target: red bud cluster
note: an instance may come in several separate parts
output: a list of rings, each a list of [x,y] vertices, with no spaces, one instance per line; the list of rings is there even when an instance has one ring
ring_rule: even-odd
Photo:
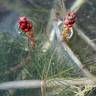
[[[77,18],[75,12],[72,11],[70,12],[65,16],[64,21],[64,26],[68,28],[71,28],[75,22]]]
[[[20,18],[19,16],[18,24],[20,29],[24,32],[28,32],[32,30],[32,24],[27,17],[23,16],[21,16]]]

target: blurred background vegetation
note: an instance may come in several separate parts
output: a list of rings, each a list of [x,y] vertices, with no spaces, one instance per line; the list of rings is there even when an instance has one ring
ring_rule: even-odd
[[[50,14],[50,12],[53,6],[56,2],[52,0],[0,0],[0,83],[9,81],[20,80],[28,80],[32,79],[32,80],[36,79],[41,80],[45,78],[47,74],[47,79],[60,78],[66,79],[70,78],[71,79],[83,77],[81,70],[79,69],[71,59],[67,53],[62,49],[58,43],[59,42],[56,42],[55,47],[50,49],[47,53],[42,52],[42,47],[44,43],[48,40],[47,32],[46,31],[46,27],[49,20]],[[78,37],[75,31],[75,35],[69,43],[69,44],[72,49],[89,70],[94,74],[96,74],[96,54],[95,52],[91,50],[91,48]],[[77,23],[91,39],[95,39],[96,38],[95,25],[95,20],[93,20],[92,15],[94,18],[96,9],[95,4],[96,4],[95,0],[89,1],[89,3],[85,4],[78,13],[78,18],[79,18]],[[23,15],[29,17],[33,24],[34,28],[35,29],[33,29],[37,39],[36,46],[36,48],[32,48],[28,39],[24,34],[20,34],[17,25],[17,21],[18,17]],[[66,86],[60,87],[60,86],[57,88],[53,88],[47,89],[47,95],[50,96],[75,96],[75,92],[78,92],[78,87],[72,86]],[[0,96],[40,96],[42,90],[38,89],[30,89],[26,90],[22,89],[23,90],[16,90],[0,91]],[[75,0],[65,0],[65,3],[68,9],[69,8]],[[88,27],[83,25],[87,22],[86,21],[88,22],[87,25],[90,21],[90,26]],[[50,66],[49,71],[48,69],[49,65]],[[91,14],[91,9],[93,10]],[[94,95],[89,95],[92,96],[96,96]],[[48,75],[46,72],[48,71]]]

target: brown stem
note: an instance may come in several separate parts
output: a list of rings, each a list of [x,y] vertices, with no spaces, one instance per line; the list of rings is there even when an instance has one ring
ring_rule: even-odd
[[[46,82],[47,81],[43,80],[41,82],[41,92],[42,96],[46,96]]]
[[[31,31],[27,32],[26,33],[26,34],[28,38],[31,42],[33,49],[35,46],[36,41],[35,38],[34,33]]]

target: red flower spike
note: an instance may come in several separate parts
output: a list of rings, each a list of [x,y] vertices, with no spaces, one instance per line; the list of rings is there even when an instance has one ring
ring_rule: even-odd
[[[23,16],[19,17],[18,23],[19,27],[22,31],[26,33],[27,32],[31,31],[32,29],[32,24],[27,17]]]
[[[22,16],[20,17],[19,17],[18,21],[18,25],[21,30],[26,33],[26,35],[31,42],[33,48],[34,46],[35,48],[35,37],[33,32],[32,31],[32,26],[33,28],[32,24],[27,17],[23,16]]]
[[[75,22],[76,20],[76,16],[75,12],[72,11],[70,12],[65,16],[64,21],[64,25],[69,28],[71,28]]]

